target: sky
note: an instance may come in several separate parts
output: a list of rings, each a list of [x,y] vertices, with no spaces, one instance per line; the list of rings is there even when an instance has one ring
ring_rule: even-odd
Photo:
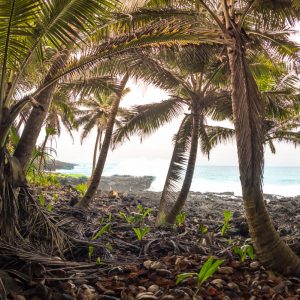
[[[172,138],[177,131],[181,120],[181,116],[177,116],[179,117],[171,123],[163,127],[150,137],[144,139],[142,143],[138,137],[134,137],[112,152],[108,153],[107,163],[128,161],[134,164],[140,161],[156,162],[163,161],[161,162],[169,161],[171,157],[173,148]],[[68,162],[81,163],[92,163],[93,152],[96,135],[95,131],[90,134],[82,145],[80,143],[79,133],[74,132],[74,143],[68,135],[64,129],[57,141],[57,159]],[[124,98],[121,103],[121,107],[130,107],[131,105],[151,103],[160,101],[168,98],[168,94],[164,91],[150,85],[146,85],[141,81],[136,81],[130,80],[128,86],[131,91]],[[280,143],[275,145],[277,150],[276,155],[271,154],[268,148],[266,149],[265,156],[265,166],[300,166],[300,147],[295,149],[294,145]],[[234,166],[238,164],[237,159],[237,154],[235,142],[232,142],[225,145],[221,145],[212,150],[209,160],[199,153],[197,161],[197,165],[205,165]],[[297,32],[293,38],[295,41],[300,42],[300,25],[296,28]]]

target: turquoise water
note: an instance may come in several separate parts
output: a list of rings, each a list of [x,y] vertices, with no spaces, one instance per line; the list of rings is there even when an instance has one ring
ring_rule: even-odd
[[[239,178],[238,167],[232,166],[201,166],[197,165],[195,169],[194,177],[191,188],[192,191],[209,192],[233,192],[237,195],[241,194]],[[156,160],[150,161],[137,159],[133,161],[125,161],[118,163],[108,163],[105,168],[104,175],[108,176],[116,174],[123,175],[131,175],[136,176],[151,175],[156,178],[149,189],[153,191],[161,191],[163,187],[168,167],[168,162],[163,160]],[[266,167],[264,177],[264,192],[266,193],[287,196],[293,196],[300,195],[300,167]],[[91,172],[91,164],[80,164],[72,170],[59,170],[63,173],[77,173],[90,176]]]

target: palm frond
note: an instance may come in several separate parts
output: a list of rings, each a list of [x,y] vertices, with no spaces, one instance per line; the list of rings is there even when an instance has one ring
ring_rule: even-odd
[[[172,99],[165,100],[159,103],[155,103],[137,106],[136,106],[129,110],[128,114],[121,119],[122,126],[115,131],[113,139],[113,143],[115,146],[122,143],[131,136],[135,134],[143,138],[150,135],[161,127],[165,124],[170,122],[171,120],[179,115],[183,108],[182,102],[179,102],[177,98],[170,98]]]
[[[235,136],[235,131],[234,129],[218,126],[213,126],[205,125],[206,139],[203,143],[201,140],[201,147],[202,151],[204,154],[208,154],[213,148],[220,144],[225,144],[228,142],[234,141],[233,140]]]

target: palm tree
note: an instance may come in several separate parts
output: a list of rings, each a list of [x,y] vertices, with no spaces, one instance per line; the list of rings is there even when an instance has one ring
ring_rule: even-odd
[[[94,67],[104,60],[109,60],[113,57],[122,54],[135,48],[146,47],[151,47],[160,45],[169,45],[174,43],[174,37],[177,44],[190,42],[197,43],[193,38],[185,33],[194,33],[192,29],[183,24],[173,26],[170,21],[150,22],[156,17],[146,13],[137,14],[127,9],[125,5],[120,6],[117,0],[112,0],[106,1],[104,6],[100,1],[89,0],[93,4],[87,3],[82,4],[82,0],[73,1],[67,0],[62,3],[66,6],[66,10],[61,6],[58,10],[53,3],[45,1],[54,12],[48,12],[53,16],[55,21],[60,24],[68,24],[66,32],[61,33],[57,32],[52,36],[50,41],[56,48],[61,42],[63,34],[68,34],[71,29],[73,30],[66,39],[68,43],[60,46],[60,48],[50,61],[50,65],[40,83],[35,82],[35,91],[25,98],[27,103],[29,99],[35,98],[39,105],[33,108],[27,122],[14,155],[19,160],[21,167],[25,170],[28,163],[52,100],[52,96],[55,91],[59,79],[73,76],[74,74]],[[79,26],[84,14],[85,12],[85,18],[90,22],[86,22],[87,28]],[[131,6],[133,10],[139,8],[138,2]],[[76,18],[78,18],[77,26],[71,27],[72,23],[76,22]],[[85,10],[80,10],[80,5],[85,5]],[[124,75],[127,71],[123,71],[120,75]],[[117,12],[117,8],[124,10]],[[53,27],[57,31],[55,22]],[[145,24],[150,24],[143,28]],[[60,35],[57,38],[55,34]],[[78,45],[81,45],[80,51]],[[60,10],[63,12],[59,15]]]
[[[106,128],[110,114],[110,111],[112,103],[112,95],[105,93],[97,93],[86,97],[76,104],[84,108],[77,111],[76,113],[77,117],[76,121],[79,126],[83,126],[83,130],[81,136],[81,144],[84,140],[95,127],[97,132],[94,149],[92,171],[94,171],[97,159],[97,153],[101,148],[103,141],[103,136],[105,133]],[[126,88],[123,92],[123,96],[130,90]]]
[[[228,61],[232,95],[232,101],[233,117],[236,135],[241,184],[246,214],[252,239],[256,250],[257,256],[264,266],[280,272],[300,272],[300,260],[280,238],[274,227],[264,204],[262,187],[264,158],[264,141],[263,120],[264,111],[262,97],[247,61],[247,56],[256,54],[252,52],[254,48],[267,53],[271,57],[297,59],[297,52],[300,48],[288,40],[288,33],[286,29],[288,25],[293,25],[300,16],[300,8],[297,0],[284,1],[278,0],[273,1],[269,0],[265,1],[260,0],[246,1],[223,0],[215,1],[202,0],[188,1],[149,1],[148,5],[172,7],[178,10],[188,7],[206,12],[211,32],[218,31],[224,42],[224,47]]]
[[[192,181],[197,155],[199,140],[202,146],[202,151],[209,155],[210,148],[206,130],[206,120],[207,116],[214,115],[224,119],[231,116],[231,105],[229,92],[218,87],[224,82],[216,81],[217,74],[223,68],[223,63],[215,64],[215,56],[212,54],[218,50],[212,47],[204,46],[196,46],[187,48],[175,54],[171,52],[166,54],[166,59],[157,61],[152,56],[152,69],[155,61],[161,68],[165,68],[164,77],[160,72],[156,74],[152,71],[152,76],[164,80],[176,82],[175,86],[172,86],[170,99],[157,103],[144,105],[135,107],[123,120],[124,125],[115,132],[114,143],[122,142],[125,138],[132,134],[147,135],[155,130],[160,126],[169,121],[183,111],[184,107],[190,111],[183,119],[180,127],[175,139],[175,146],[160,203],[160,207],[157,222],[158,225],[165,221],[174,224],[176,217],[184,205],[189,192]],[[179,194],[171,210],[169,211],[165,220],[166,208],[167,201],[173,200],[178,183],[182,180],[183,176],[183,182]],[[187,64],[186,57],[191,57]],[[152,78],[154,82],[159,79]],[[159,56],[161,59],[162,55],[160,52]]]
[[[2,239],[13,240],[18,234],[19,224],[25,220],[20,214],[26,208],[20,209],[15,198],[15,188],[21,186],[20,198],[27,194],[24,184],[24,176],[22,172],[22,167],[18,159],[10,156],[6,150],[7,137],[11,127],[21,111],[30,103],[39,108],[39,113],[44,111],[40,109],[44,104],[38,102],[37,95],[41,98],[47,97],[53,93],[52,84],[46,84],[53,76],[57,67],[63,63],[66,54],[63,50],[75,41],[79,41],[90,33],[98,25],[95,16],[107,19],[112,8],[116,1],[112,0],[101,3],[92,0],[84,1],[80,0],[70,1],[40,1],[34,0],[8,1],[0,0],[0,8],[0,95],[0,196],[1,208],[0,212],[1,218],[0,234]],[[43,63],[44,51],[48,47],[62,51],[55,59],[57,63],[52,65],[44,79],[29,91],[25,87],[24,82],[33,61]]]
[[[101,149],[99,155],[97,163],[90,179],[89,184],[87,190],[85,194],[78,204],[79,207],[85,208],[89,205],[98,189],[101,178],[106,160],[112,137],[114,125],[116,120],[120,102],[126,91],[125,87],[129,78],[127,73],[120,82],[120,90],[111,96],[112,97],[110,109],[105,129],[105,133]]]

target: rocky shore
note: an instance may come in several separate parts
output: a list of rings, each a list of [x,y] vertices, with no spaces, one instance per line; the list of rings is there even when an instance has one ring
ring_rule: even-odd
[[[100,183],[99,190],[103,191],[107,191],[114,190],[120,192],[129,192],[133,191],[136,193],[148,190],[153,182],[154,178],[153,176],[142,176],[138,177],[127,175],[115,175],[111,176],[103,176]],[[67,176],[63,175],[58,179],[62,185],[68,185],[75,186],[82,183],[86,183],[88,181],[88,177],[84,176]]]
[[[72,163],[63,162],[58,160],[50,160],[46,162],[45,166],[45,170],[48,171],[65,170],[73,170],[75,166],[79,165],[78,164]]]

